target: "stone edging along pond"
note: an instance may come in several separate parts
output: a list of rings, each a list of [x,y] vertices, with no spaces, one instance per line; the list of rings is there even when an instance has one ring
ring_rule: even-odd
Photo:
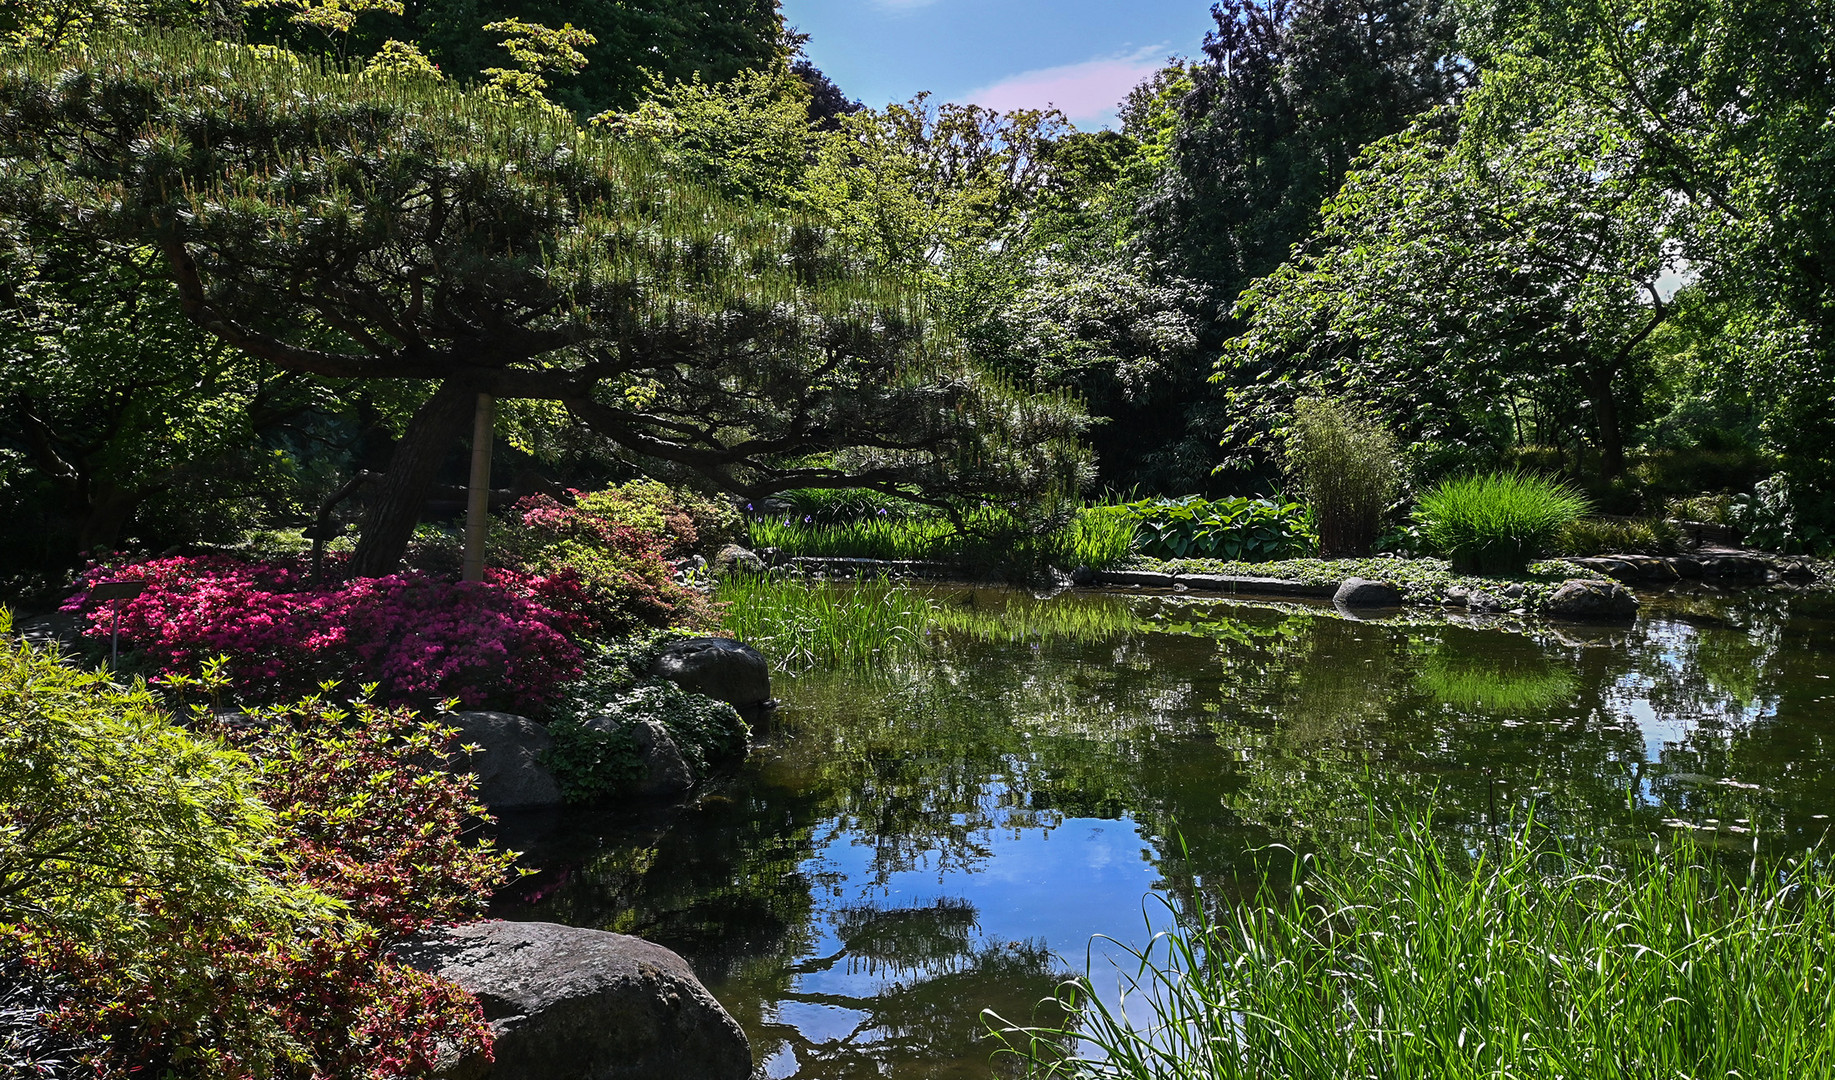
[[[1170,593],[1327,601],[1350,607],[1453,607],[1481,613],[1515,611],[1574,621],[1626,621],[1635,615],[1638,600],[1624,585],[1659,587],[1693,580],[1736,586],[1761,586],[1781,581],[1804,585],[1818,581],[1818,572],[1808,561],[1738,552],[1707,552],[1680,556],[1619,555],[1564,559],[1557,565],[1577,572],[1524,580],[1465,577],[1438,569],[1424,573],[1422,561],[1379,558],[1353,561],[1357,574],[1285,576],[1229,574],[1186,569],[1178,563],[1110,570],[1047,571],[1059,584],[1114,589],[1164,590]],[[773,567],[825,578],[879,577],[964,582],[991,580],[971,568],[942,562],[836,557],[789,557],[768,553],[765,560]]]

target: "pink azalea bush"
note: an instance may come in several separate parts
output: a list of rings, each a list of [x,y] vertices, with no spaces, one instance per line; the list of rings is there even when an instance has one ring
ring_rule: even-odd
[[[121,604],[120,631],[123,647],[139,650],[158,675],[194,674],[207,659],[226,655],[232,688],[248,701],[281,701],[315,692],[323,681],[335,680],[350,688],[376,682],[376,699],[389,704],[426,704],[450,698],[470,707],[494,704],[524,706],[546,702],[561,682],[579,675],[579,650],[567,636],[588,627],[579,576],[563,568],[547,575],[492,569],[484,583],[453,582],[414,572],[311,586],[302,562],[248,561],[214,555],[166,557],[90,569],[79,584],[108,580],[147,581],[141,596]],[[116,623],[113,603],[89,608],[86,588],[67,602],[64,609],[86,612],[88,636],[105,641]]]

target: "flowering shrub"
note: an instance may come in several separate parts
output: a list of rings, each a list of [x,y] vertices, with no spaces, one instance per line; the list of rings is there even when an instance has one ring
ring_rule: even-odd
[[[492,554],[529,581],[566,581],[579,606],[563,608],[585,620],[603,636],[622,636],[644,627],[697,626],[712,623],[712,607],[702,593],[675,583],[666,558],[673,551],[694,543],[700,534],[692,516],[682,509],[669,513],[652,503],[635,503],[619,489],[598,493],[573,493],[577,501],[571,508],[546,495],[531,496],[518,503],[513,522],[501,524],[492,532]]]
[[[271,713],[245,732],[210,732],[208,711],[197,716],[198,735],[172,724],[143,686],[121,690],[101,674],[76,670],[30,648],[0,640],[0,954],[12,959],[15,980],[38,988],[28,1037],[55,1049],[71,1076],[161,1076],[177,1080],[365,1080],[430,1074],[436,1054],[488,1050],[489,1032],[476,1001],[458,987],[394,962],[386,948],[395,935],[475,914],[504,876],[508,854],[460,841],[460,825],[477,807],[471,778],[451,773],[452,733],[408,714],[359,703],[346,712],[316,702]]]
[[[496,570],[485,583],[448,582],[412,572],[311,588],[301,563],[284,561],[247,562],[222,556],[160,558],[91,570],[85,580],[144,580],[148,587],[139,597],[122,603],[119,626],[123,643],[141,651],[159,677],[192,672],[213,656],[228,656],[232,688],[248,700],[273,701],[302,697],[332,679],[349,685],[375,683],[382,702],[423,704],[453,698],[468,706],[498,703],[526,706],[547,700],[558,683],[577,674],[578,649],[565,636],[587,625],[580,612],[589,607],[580,575],[561,569],[546,575]],[[112,606],[89,610],[87,635],[106,640],[116,622]],[[64,607],[82,611],[88,595],[80,591]]]

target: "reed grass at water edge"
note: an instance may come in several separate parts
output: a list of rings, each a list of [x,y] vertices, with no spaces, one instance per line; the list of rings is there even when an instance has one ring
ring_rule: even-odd
[[[1742,1078],[1756,1080],[1835,1076],[1835,875],[1823,850],[1787,863],[1729,867],[1688,838],[1631,857],[1563,846],[1533,823],[1476,859],[1434,837],[1428,821],[1394,823],[1346,858],[1300,860],[1297,888],[1264,885],[1258,897],[1220,910],[1182,914],[1180,932],[1159,935],[1124,962],[1120,1003],[1093,995],[1086,979],[1065,986],[1060,1003],[1082,1022],[1072,1030],[1015,1027],[992,1015],[985,1017],[1022,1075],[1087,1080],[1353,1080],[1545,1080]]]

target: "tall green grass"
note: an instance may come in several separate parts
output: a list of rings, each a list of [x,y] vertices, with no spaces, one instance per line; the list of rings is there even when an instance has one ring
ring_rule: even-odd
[[[881,579],[848,585],[806,582],[770,575],[731,575],[720,580],[715,597],[724,610],[723,629],[772,656],[773,664],[789,670],[866,667],[903,659],[919,649],[933,616],[931,601],[910,588]]]
[[[969,531],[959,530],[946,518],[917,516],[905,511],[850,518],[813,515],[755,518],[750,524],[749,543],[755,548],[775,548],[788,555],[953,562],[975,565],[1018,565],[1104,568],[1121,562],[1133,553],[1135,542],[1134,518],[1116,507],[1096,506],[1078,510],[1064,526],[1039,535],[1001,512],[986,509],[968,517]]]
[[[1415,516],[1428,543],[1450,558],[1456,571],[1488,573],[1522,573],[1531,559],[1548,552],[1563,529],[1589,511],[1587,499],[1569,486],[1526,473],[1495,473],[1444,481],[1421,497]]]
[[[1402,481],[1396,437],[1352,402],[1313,397],[1295,402],[1283,459],[1289,476],[1311,504],[1321,553],[1329,557],[1368,556],[1379,536],[1382,516]]]
[[[1660,851],[1621,859],[1600,849],[1565,849],[1530,826],[1495,857],[1449,854],[1421,821],[1398,824],[1343,860],[1301,860],[1297,888],[1265,886],[1253,901],[1186,917],[1183,930],[1157,936],[1126,963],[1121,1002],[1104,1001],[1084,979],[1062,988],[1059,1002],[1082,1021],[1071,1029],[1017,1028],[984,1013],[1002,1046],[1032,1076],[1125,1080],[1206,1080],[1381,1077],[1396,1080],[1459,1080],[1736,1077],[1759,1080],[1835,1075],[1835,875],[1825,857],[1731,871],[1686,838]]]
[[[1061,602],[994,590],[974,590],[935,597],[910,586],[881,579],[852,583],[815,582],[772,575],[734,575],[721,579],[715,597],[724,609],[723,630],[765,651],[776,665],[789,670],[865,668],[906,660],[951,642],[1067,641],[1087,644],[1111,640],[1139,630],[1145,623],[1124,597],[1110,602]]]

